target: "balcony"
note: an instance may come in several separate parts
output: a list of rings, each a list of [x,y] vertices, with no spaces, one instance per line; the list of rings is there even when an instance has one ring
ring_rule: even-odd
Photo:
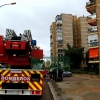
[[[63,44],[63,40],[57,40],[57,44]],[[59,47],[57,48],[61,48],[63,47]]]
[[[91,2],[96,2],[96,0],[88,0]]]
[[[57,20],[56,23],[56,25],[62,25],[62,20]]]
[[[62,30],[56,30],[56,34],[57,34],[61,33],[62,35]]]
[[[58,53],[60,54],[63,53],[63,49],[58,49],[57,52]]]
[[[50,32],[51,34],[53,31],[51,27]]]
[[[92,35],[88,35],[88,44],[89,48],[95,48],[93,47],[97,48],[98,46],[98,34],[90,34]]]
[[[53,44],[53,39],[51,39],[50,42],[50,44]]]
[[[60,49],[63,50],[63,46],[61,44],[59,45],[58,43],[57,48],[58,51]]]
[[[50,53],[53,53],[52,47],[50,50]]]
[[[57,15],[55,19],[56,23],[57,21],[58,20],[62,20],[62,19],[61,15]]]
[[[94,0],[94,3],[93,0],[89,1],[91,2],[86,2],[86,8],[88,12],[92,14],[95,13],[96,13],[96,1]]]
[[[93,26],[97,26],[97,21],[96,14],[88,16],[87,17],[87,21],[89,25]]]
[[[98,32],[97,27],[98,26],[94,26],[96,27],[88,28],[88,32],[91,36],[92,33],[97,33]]]
[[[56,30],[57,35],[58,33],[62,33],[62,28],[61,27],[57,27]]]
[[[53,43],[50,43],[50,48],[52,48],[53,47]]]
[[[52,32],[50,32],[50,35],[52,35]]]
[[[57,33],[56,39],[58,43],[58,41],[61,41],[61,43],[63,39],[62,38],[62,33]]]
[[[92,42],[87,44],[89,44],[89,47],[94,47],[92,48],[97,47],[98,47],[98,42]]]
[[[50,41],[52,39],[52,35],[50,35]]]
[[[94,46],[98,46],[98,34],[90,34],[92,35],[88,35],[88,40],[89,46],[88,44],[89,47]]]

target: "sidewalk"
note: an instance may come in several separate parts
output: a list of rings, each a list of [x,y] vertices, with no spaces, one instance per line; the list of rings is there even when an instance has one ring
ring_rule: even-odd
[[[48,84],[53,97],[53,100],[62,100],[59,98],[61,97],[57,95],[57,91],[55,91],[55,90],[51,83],[49,81]]]
[[[74,100],[100,100],[100,94],[99,96],[100,92],[100,78],[97,77],[99,76],[85,75],[75,75],[72,77],[65,77],[63,81],[64,82],[57,82],[58,86],[62,88],[62,90],[66,91],[66,95],[68,99],[70,97]]]

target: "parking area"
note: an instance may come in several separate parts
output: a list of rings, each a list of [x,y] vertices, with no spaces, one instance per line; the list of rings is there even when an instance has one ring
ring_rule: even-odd
[[[72,100],[100,100],[100,78],[96,77],[94,77],[86,75],[73,75],[73,77],[64,77],[63,82],[58,82],[56,83],[60,86],[59,87],[63,88],[61,89],[66,92],[67,98],[71,98],[70,97],[74,99]]]

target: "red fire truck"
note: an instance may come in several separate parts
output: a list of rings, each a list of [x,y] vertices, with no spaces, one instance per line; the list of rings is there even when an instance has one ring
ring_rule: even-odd
[[[0,36],[0,95],[38,95],[42,96],[43,90],[43,80],[44,70],[40,69],[42,68],[36,69],[34,69],[35,65],[36,64],[30,62],[37,60],[40,61],[40,59],[43,59],[43,50],[42,50],[36,46],[36,40],[32,40],[31,30],[25,30],[23,34],[20,34],[18,37],[16,34],[14,31],[15,30],[7,29],[6,30],[6,35],[5,37],[1,35]]]

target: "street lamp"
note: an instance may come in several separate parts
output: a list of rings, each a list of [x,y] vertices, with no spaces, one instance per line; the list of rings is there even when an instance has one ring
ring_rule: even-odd
[[[17,3],[15,2],[7,4],[5,4],[1,5],[0,8],[7,5],[15,5]]]

